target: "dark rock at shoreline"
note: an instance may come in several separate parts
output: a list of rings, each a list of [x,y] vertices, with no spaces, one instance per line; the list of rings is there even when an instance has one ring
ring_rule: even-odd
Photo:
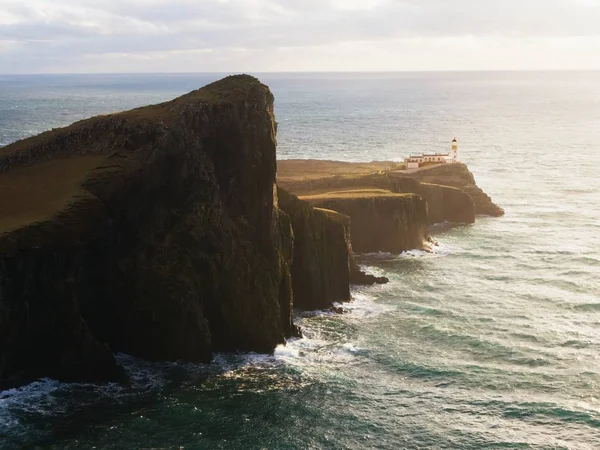
[[[365,285],[384,284],[390,281],[386,278],[369,275],[362,271],[354,259],[351,234],[352,227],[350,218],[338,212],[320,208],[316,208],[279,188],[279,207],[291,217],[294,236],[294,254],[292,268],[292,281],[294,297],[294,308],[306,311],[322,309],[337,309],[332,304],[351,301],[349,285]]]
[[[350,280],[351,284],[356,285],[369,286],[387,284],[390,280],[386,277],[379,277],[369,274],[368,274],[361,270],[354,260],[353,261],[351,271]]]

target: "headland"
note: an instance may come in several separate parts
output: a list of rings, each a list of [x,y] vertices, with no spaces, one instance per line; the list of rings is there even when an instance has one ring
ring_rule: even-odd
[[[0,380],[16,383],[46,376],[68,381],[126,380],[112,353],[119,352],[150,360],[210,361],[214,352],[252,351],[269,353],[300,331],[293,322],[293,309],[325,309],[351,299],[350,284],[383,284],[386,280],[363,273],[354,260],[353,252],[402,251],[429,245],[428,225],[441,221],[473,223],[476,214],[502,213],[477,187],[465,165],[452,164],[452,169],[434,167],[411,173],[399,171],[392,163],[357,164],[309,161],[280,161],[276,160],[276,127],[272,95],[269,88],[250,76],[232,76],[165,103],[89,119],[0,148],[0,185],[4,190],[0,211]]]
[[[285,160],[278,162],[278,184],[311,204],[322,205],[343,197],[349,202],[351,198],[376,199],[386,195],[414,194],[426,200],[427,204],[427,225],[444,222],[455,223],[474,223],[477,215],[497,217],[504,215],[504,210],[495,204],[490,197],[477,186],[473,175],[465,164],[459,162],[448,164],[433,164],[418,168],[407,169],[406,164],[386,161],[378,161],[367,163],[315,160]]]

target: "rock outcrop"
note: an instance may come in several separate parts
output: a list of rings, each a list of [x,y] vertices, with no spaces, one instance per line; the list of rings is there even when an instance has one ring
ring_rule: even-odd
[[[476,185],[473,175],[464,164],[453,164],[433,166],[414,171],[398,170],[398,164],[389,162],[353,163],[333,161],[299,160],[279,161],[278,185],[299,196],[323,194],[336,191],[381,189],[394,193],[415,193],[427,201],[430,224],[443,222],[458,223],[474,223],[476,215],[500,216],[505,213]]]
[[[275,123],[273,115],[273,97],[268,88],[250,76],[230,77],[169,102],[122,113],[94,118],[15,143],[0,150],[0,185],[3,193],[0,203],[0,378],[49,376],[67,380],[94,380],[117,379],[122,375],[111,354],[118,351],[153,360],[210,361],[213,350],[270,352],[295,330],[292,321],[292,286],[290,265],[294,251],[290,218],[277,208]]]
[[[347,216],[330,211],[316,209],[283,190],[278,189],[279,207],[290,216],[294,237],[293,263],[291,269],[295,308],[302,310],[313,310],[330,308],[334,302],[344,302],[350,300],[350,248],[347,236],[350,220]]]
[[[473,200],[467,193],[460,189],[439,184],[421,183],[413,191],[421,196],[427,201],[429,216],[429,223],[433,224],[447,222],[457,224],[471,224],[475,222],[475,206]]]
[[[293,308],[308,310],[330,308],[333,303],[350,300],[349,285],[384,283],[389,280],[364,274],[353,257],[353,252],[397,252],[428,247],[428,223],[439,221],[472,223],[476,213],[499,215],[503,212],[478,188],[466,166],[456,165],[409,174],[398,170],[395,163],[342,164],[345,172],[279,178],[280,185],[301,198],[276,188],[276,132],[271,91],[252,76],[232,76],[166,103],[82,121],[0,148],[0,380],[15,382],[45,376],[70,381],[123,380],[125,375],[112,356],[116,351],[151,360],[211,361],[213,351],[245,351],[270,352],[287,337],[300,334],[292,319]]]
[[[351,237],[351,222],[348,216],[328,209],[314,208],[308,203],[280,188],[278,190],[279,206],[291,219],[294,236],[293,262],[291,271],[294,297],[294,307],[299,310],[308,311],[331,308],[334,303],[350,301],[351,297],[349,284],[364,285],[383,284],[389,282],[387,278],[370,275],[361,270],[354,258]]]
[[[350,264],[350,281],[352,285],[365,286],[381,285],[389,283],[389,278],[385,277],[378,277],[374,275],[369,274],[362,270],[356,261],[353,254],[351,255]]]
[[[420,182],[424,183],[448,186],[464,191],[473,199],[475,208],[475,214],[496,217],[504,215],[504,210],[492,202],[492,199],[479,188],[476,183],[473,175],[465,164],[459,163],[460,164],[439,165],[409,174],[404,175]]]
[[[416,194],[425,199],[428,205],[428,219],[430,224],[443,222],[462,223],[473,223],[475,219],[475,206],[472,198],[465,192],[459,188],[437,184],[420,182],[408,176],[404,176],[394,172],[380,172],[367,175],[313,177],[302,179],[292,179],[278,176],[278,183],[283,187],[301,196],[310,195],[325,195],[329,192],[368,190],[382,190],[392,193],[411,193]],[[279,165],[286,166],[286,161],[280,161]]]
[[[322,194],[300,196],[300,198],[316,207],[328,209],[341,213],[350,217],[351,225],[351,240],[353,250],[358,253],[389,252],[394,253],[400,253],[407,250],[425,248],[428,242],[428,229],[427,204],[421,197],[415,194],[396,194],[381,190],[336,191]]]

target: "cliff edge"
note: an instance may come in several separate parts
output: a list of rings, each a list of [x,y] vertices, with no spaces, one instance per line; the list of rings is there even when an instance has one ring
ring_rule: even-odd
[[[459,189],[466,193],[473,199],[475,208],[475,213],[479,215],[485,215],[495,217],[499,217],[504,215],[504,210],[493,202],[491,198],[480,188],[477,185],[474,176],[465,164],[460,163],[456,164],[446,164],[433,166],[414,172],[400,175],[405,177],[409,177],[422,183],[447,186]],[[399,172],[392,172],[395,176]]]

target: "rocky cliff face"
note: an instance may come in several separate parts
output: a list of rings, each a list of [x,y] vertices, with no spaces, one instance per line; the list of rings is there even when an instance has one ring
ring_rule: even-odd
[[[445,222],[470,224],[475,222],[475,206],[472,198],[465,192],[458,188],[439,184],[420,182],[408,177],[402,177],[391,173],[383,176],[380,183],[386,186],[391,192],[400,193],[413,193],[417,194],[426,200],[428,207],[428,219],[430,224]]]
[[[357,191],[347,191],[331,192],[323,194],[301,196],[301,198],[316,207],[323,208],[339,212],[350,217],[351,223],[351,237],[353,250],[358,253],[386,252],[397,253],[412,249],[424,249],[428,240],[428,221],[426,201],[416,194],[395,194],[381,190],[363,190]]]
[[[273,98],[268,88],[249,76],[231,77],[164,104],[91,119],[10,145],[0,151],[0,186],[6,187],[0,206],[0,378],[15,376],[48,376],[71,380],[116,379],[122,375],[110,352],[120,351],[148,359],[209,361],[213,351],[246,350],[269,352],[295,330],[291,321],[292,299],[290,264],[294,252],[290,219],[277,208],[275,138]]]
[[[424,183],[448,186],[462,190],[472,198],[474,203],[475,214],[486,215],[494,217],[498,217],[504,215],[504,210],[492,202],[492,199],[479,188],[476,183],[473,175],[469,170],[466,165],[462,164],[439,165],[407,175],[404,175],[418,181]]]
[[[280,188],[278,189],[279,207],[290,216],[294,236],[293,261],[291,269],[294,298],[294,307],[299,310],[308,311],[331,308],[334,303],[351,301],[350,284],[366,285],[381,284],[388,282],[387,278],[369,275],[362,271],[354,259],[351,237],[351,222],[350,217],[335,211],[319,208],[314,208],[309,204]]]
[[[438,184],[421,182],[410,177],[393,172],[382,172],[363,175],[323,177],[319,178],[292,179],[283,177],[278,177],[278,183],[282,186],[300,196],[325,194],[331,192],[346,190],[356,191],[361,190],[384,190],[390,193],[411,193],[419,195],[427,201],[429,222],[431,224],[442,222],[463,223],[473,223],[475,219],[475,206],[472,198],[460,188]],[[278,164],[285,166],[287,161],[282,161]]]
[[[332,211],[318,210],[283,190],[279,188],[279,207],[290,216],[294,235],[293,263],[291,268],[294,299],[294,305],[297,309],[308,310],[327,309],[335,302],[350,301],[350,245],[348,238],[350,219],[346,216]]]
[[[353,163],[333,161],[301,160],[279,161],[278,184],[296,195],[313,195],[342,190],[381,189],[394,193],[414,193],[424,198],[428,204],[430,223],[448,222],[455,223],[474,223],[476,215],[502,216],[504,212],[476,184],[473,175],[464,164],[451,164],[434,166],[415,171],[400,170],[398,164],[390,162]]]

